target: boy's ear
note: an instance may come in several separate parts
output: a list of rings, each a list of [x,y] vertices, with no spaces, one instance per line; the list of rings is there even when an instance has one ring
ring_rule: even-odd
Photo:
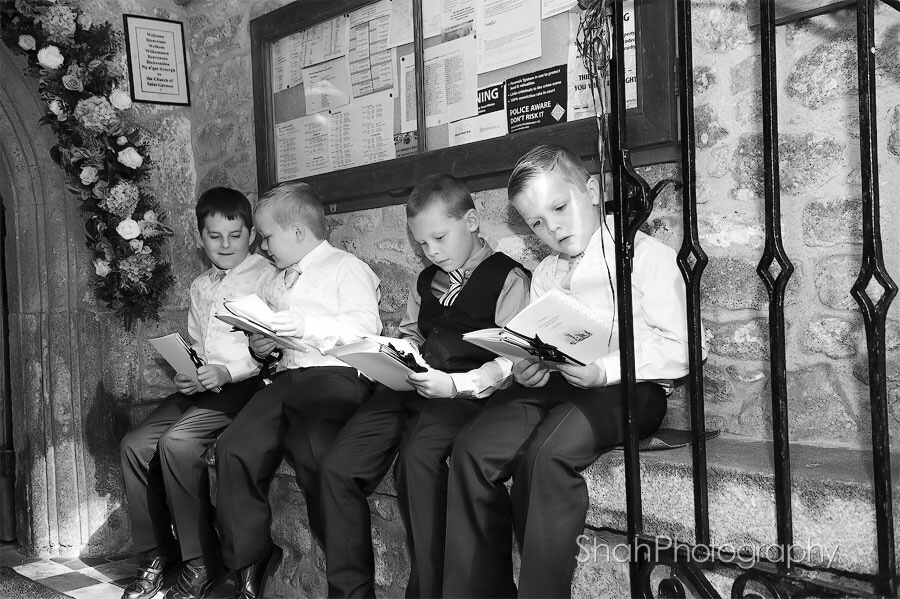
[[[302,242],[306,236],[307,231],[303,223],[297,222],[291,223],[291,228],[294,234],[295,238],[297,242]]]
[[[477,210],[473,208],[468,210],[463,217],[466,221],[467,227],[470,232],[474,232],[478,230],[480,225],[480,218]]]
[[[591,199],[592,205],[597,206],[601,205],[602,200],[600,186],[599,181],[593,177],[589,177],[587,184],[587,189]]]

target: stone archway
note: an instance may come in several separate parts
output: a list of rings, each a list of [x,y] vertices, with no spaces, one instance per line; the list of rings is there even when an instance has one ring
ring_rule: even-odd
[[[87,268],[90,263],[83,239],[84,231],[76,199],[65,190],[63,171],[49,159],[48,150],[55,144],[51,129],[37,126],[43,112],[34,80],[23,77],[24,62],[0,43],[0,195],[6,204],[8,234],[6,269],[9,287],[9,338],[16,461],[17,532],[20,544],[33,555],[91,555],[122,551],[131,538],[122,506],[117,451],[122,419],[104,392],[105,349],[125,342],[109,316],[92,305]],[[111,341],[116,329],[120,340]]]

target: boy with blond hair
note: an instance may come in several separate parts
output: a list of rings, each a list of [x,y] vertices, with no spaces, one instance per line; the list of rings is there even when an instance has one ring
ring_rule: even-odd
[[[306,349],[277,351],[274,340],[258,335],[250,335],[251,353],[260,361],[278,357],[272,383],[256,394],[228,429],[219,438],[216,451],[218,482],[217,522],[222,541],[224,563],[237,572],[237,596],[249,599],[261,597],[266,576],[276,568],[281,552],[270,539],[271,510],[267,498],[270,483],[283,456],[296,472],[298,484],[305,492],[311,531],[321,539],[318,465],[342,426],[370,394],[371,383],[341,361],[320,352],[360,339],[363,335],[380,334],[382,327],[378,310],[379,280],[365,262],[329,244],[322,203],[307,183],[282,184],[268,192],[254,208],[254,224],[262,239],[261,246],[272,258],[279,271],[260,287],[263,298],[276,310],[272,327],[280,336],[289,337]]]
[[[410,289],[406,316],[400,324],[401,337],[415,344],[430,367],[426,372],[410,374],[407,380],[414,391],[396,391],[384,387],[356,413],[336,439],[322,466],[322,498],[329,597],[373,597],[375,592],[374,561],[367,496],[373,492],[396,457],[395,484],[407,530],[411,569],[406,597],[439,597],[443,579],[447,460],[455,433],[476,413],[486,396],[510,383],[512,363],[461,339],[464,333],[482,328],[502,326],[528,303],[529,271],[506,255],[495,251],[479,234],[479,216],[465,184],[449,175],[438,174],[427,177],[413,190],[406,207],[409,230],[431,264],[422,271]]]
[[[522,157],[514,168],[507,187],[510,201],[536,235],[554,251],[535,269],[531,289],[532,302],[552,290],[570,295],[613,329],[611,352],[587,366],[557,364],[558,374],[535,357],[517,362],[512,370],[517,384],[495,395],[456,438],[450,466],[444,596],[454,597],[569,597],[576,560],[577,538],[583,531],[588,505],[587,487],[581,474],[601,453],[624,440],[622,409],[619,393],[620,371],[616,315],[614,241],[604,213],[600,187],[570,150],[556,146],[538,146]],[[688,373],[688,354],[685,287],[672,249],[640,232],[635,237],[632,283],[636,383],[634,423],[642,437],[657,430],[666,412],[666,396],[674,380]],[[512,523],[522,556],[517,590],[511,565]],[[510,494],[503,484],[512,477]]]

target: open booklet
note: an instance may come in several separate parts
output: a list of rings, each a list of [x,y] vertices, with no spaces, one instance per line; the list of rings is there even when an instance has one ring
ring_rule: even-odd
[[[281,348],[302,351],[308,351],[311,347],[297,339],[280,336],[272,329],[273,310],[256,294],[251,294],[243,297],[225,301],[224,306],[227,312],[214,314],[216,318],[244,332],[261,334],[275,341],[276,345]]]
[[[588,308],[576,299],[556,290],[552,290],[525,308],[502,328],[483,329],[464,334],[463,339],[516,362],[529,357],[537,357],[551,365],[555,363],[567,363],[577,365],[587,365],[608,354],[611,350],[611,323],[601,323],[591,313]]]
[[[175,332],[164,336],[147,339],[153,346],[177,372],[192,379],[195,383],[199,384],[197,368],[203,365],[202,361],[194,350],[190,347],[179,333]]]
[[[372,335],[359,341],[335,347],[322,353],[335,357],[356,368],[371,378],[396,391],[406,391],[414,388],[405,380],[408,375],[417,372],[424,372],[428,369],[426,364],[414,346],[409,341]]]

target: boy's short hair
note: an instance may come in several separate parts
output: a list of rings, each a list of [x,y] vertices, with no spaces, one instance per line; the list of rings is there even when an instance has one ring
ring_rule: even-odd
[[[249,230],[253,228],[252,209],[251,204],[244,194],[237,190],[226,187],[214,187],[202,193],[197,201],[195,210],[196,214],[198,231],[202,233],[205,226],[205,218],[219,214],[229,220],[240,219]]]
[[[262,210],[267,209],[271,210],[273,220],[284,228],[295,222],[301,222],[305,224],[316,238],[323,240],[327,238],[327,228],[323,205],[319,197],[308,184],[300,182],[281,184],[266,192],[254,208],[253,214],[258,215]]]
[[[470,210],[476,208],[470,193],[464,182],[451,175],[443,173],[436,173],[428,176],[417,185],[411,193],[406,206],[407,219],[413,217],[434,205],[439,204],[443,207],[447,216],[458,219],[463,217]]]
[[[568,181],[583,191],[590,176],[579,157],[572,151],[562,146],[542,144],[533,148],[519,159],[513,169],[507,187],[508,197],[510,202],[539,176],[557,170]]]

